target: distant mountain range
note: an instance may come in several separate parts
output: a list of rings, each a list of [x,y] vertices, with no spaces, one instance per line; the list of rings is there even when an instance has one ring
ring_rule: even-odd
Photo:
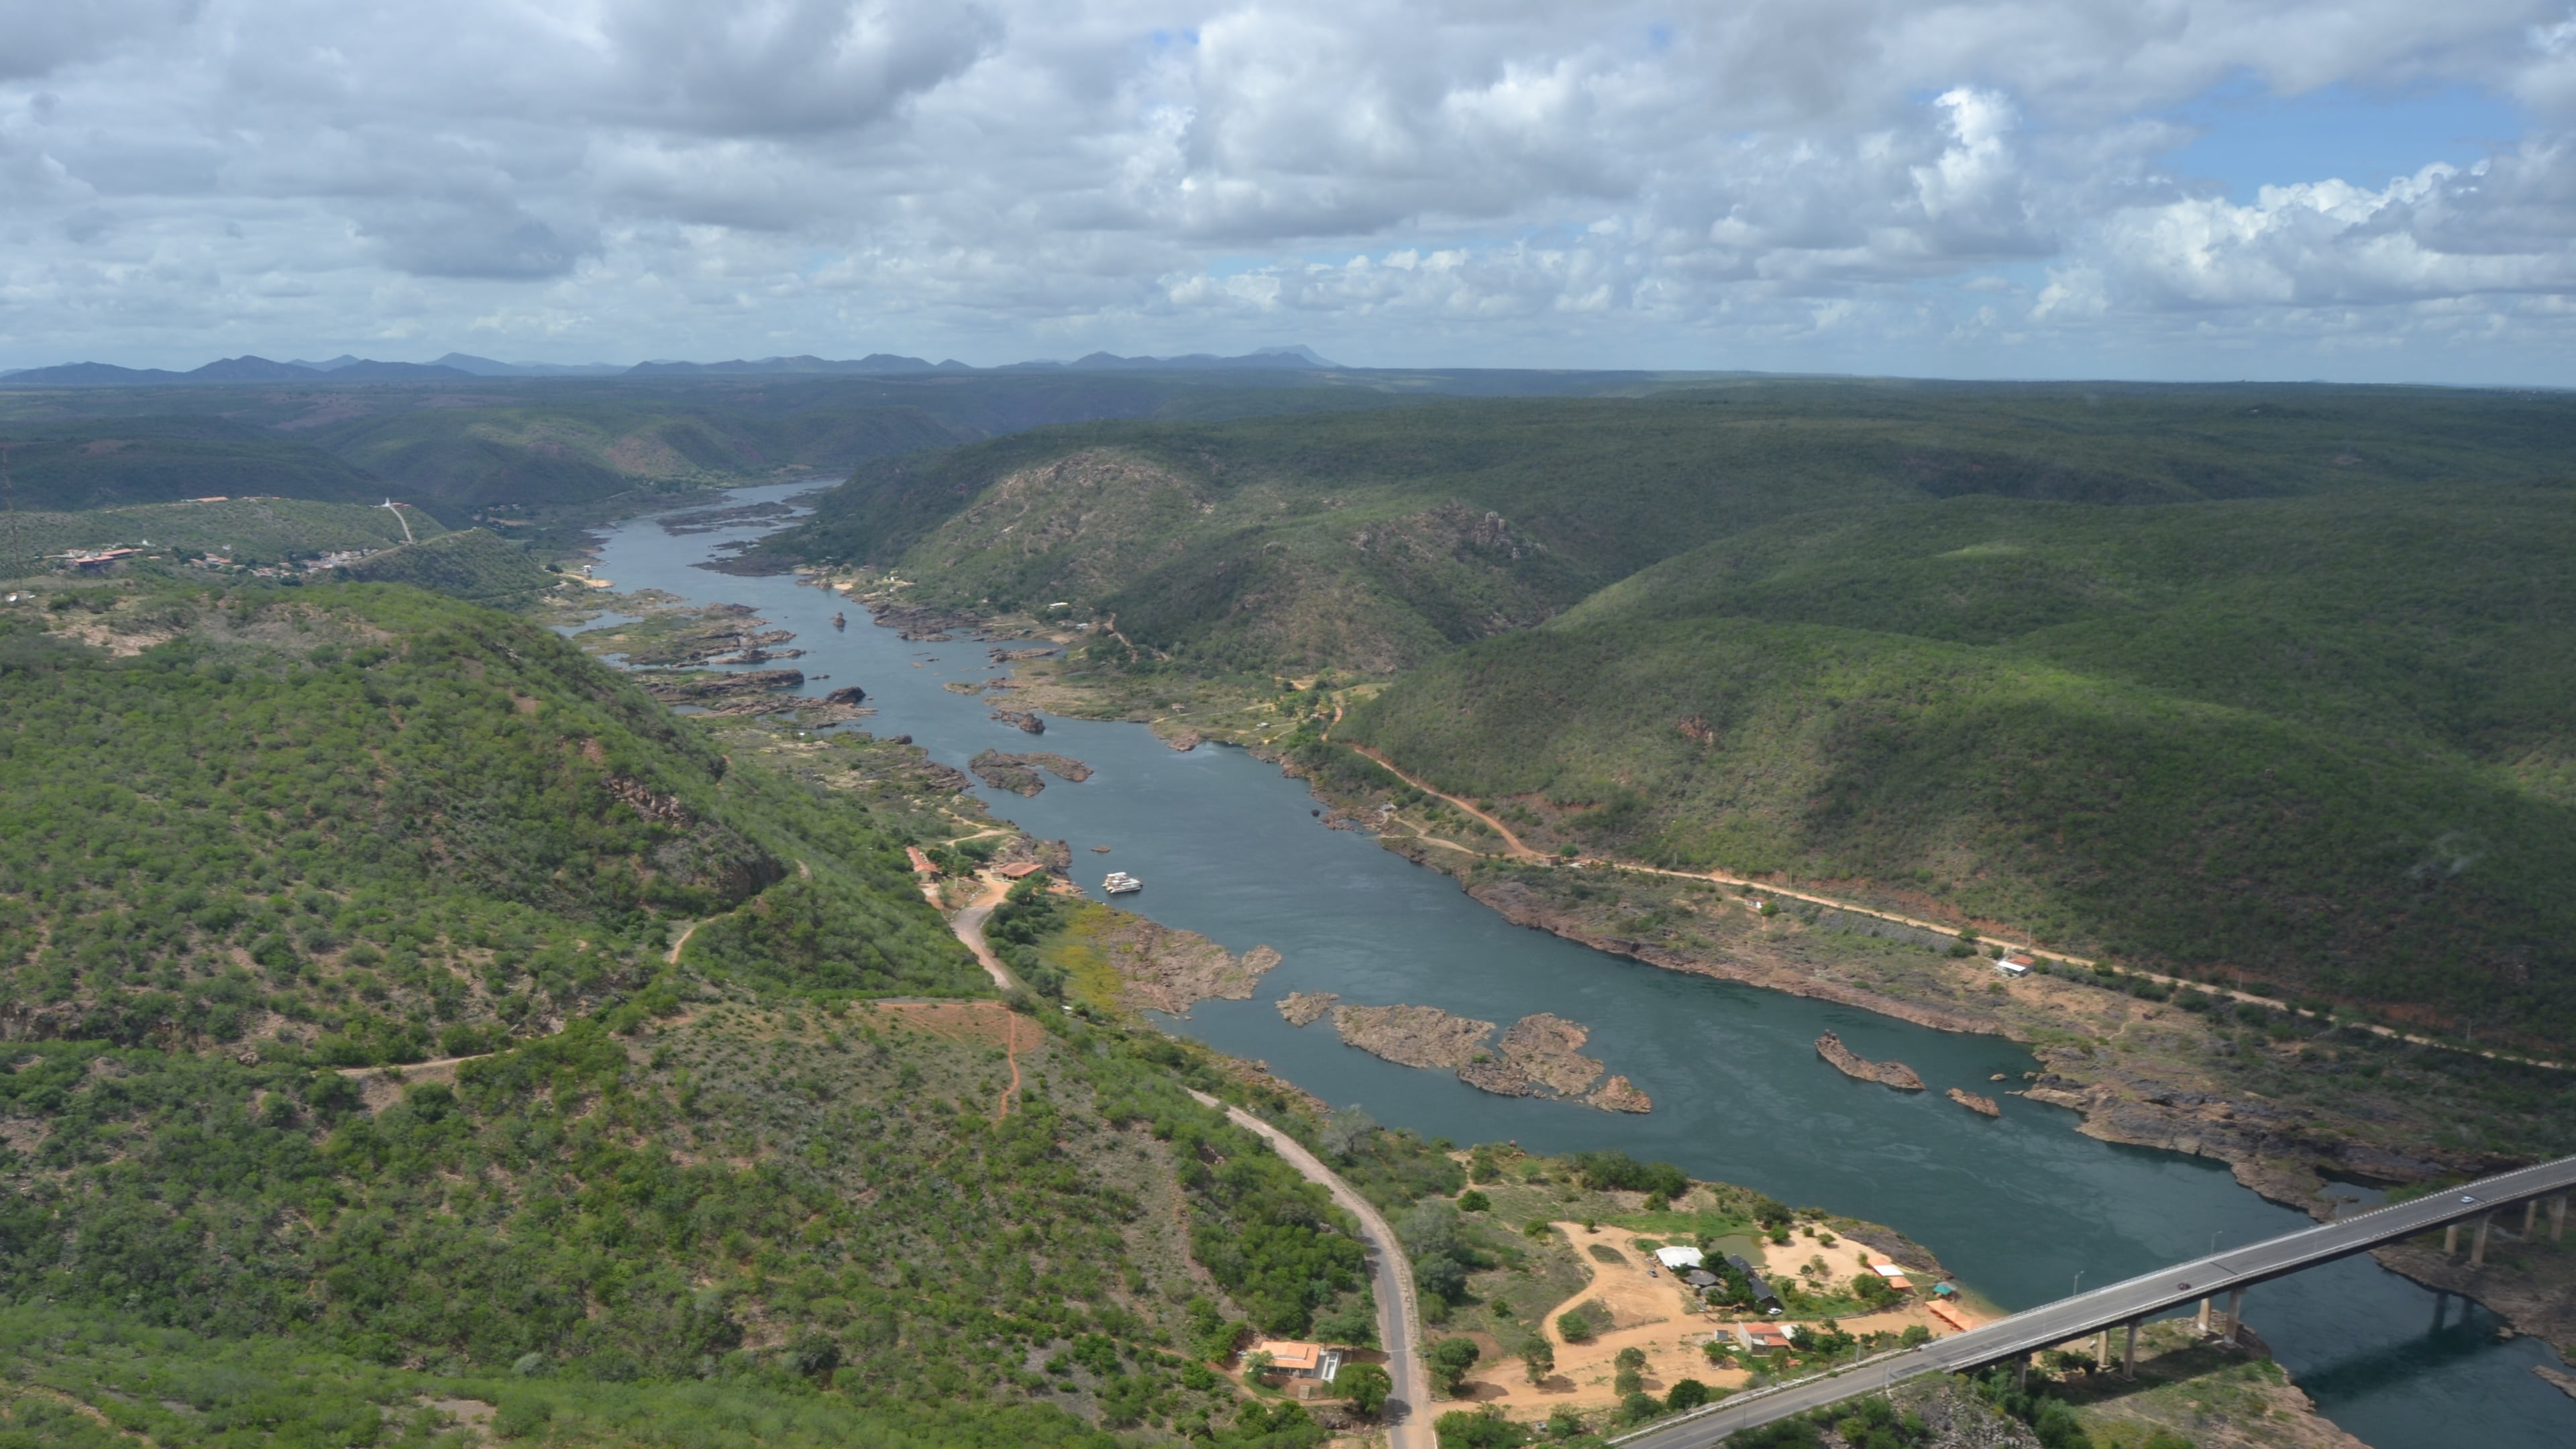
[[[853,360],[831,360],[808,355],[705,363],[659,360],[632,365],[512,363],[452,352],[430,363],[387,362],[344,355],[324,361],[276,361],[249,355],[218,360],[191,370],[137,369],[90,361],[0,373],[0,385],[19,387],[96,387],[251,382],[429,381],[508,377],[670,377],[736,375],[891,375],[979,370],[952,359],[933,364],[921,358],[880,353]],[[1299,345],[1265,348],[1233,358],[1202,353],[1162,358],[1095,352],[1071,362],[1041,360],[1009,364],[996,370],[1059,369],[1102,370],[1334,369],[1340,366]]]

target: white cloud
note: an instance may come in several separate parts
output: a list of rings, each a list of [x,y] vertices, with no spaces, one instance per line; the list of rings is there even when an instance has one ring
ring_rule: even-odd
[[[1302,339],[1367,360],[1883,367],[1910,371],[2100,369],[2103,358],[2189,371],[2192,346],[2251,347],[2306,375],[2316,359],[2486,330],[2480,366],[2522,357],[2571,382],[2568,292],[2576,221],[2576,15],[2560,0],[2069,0],[2065,2],[1418,0],[1048,0],[100,0],[0,17],[0,360],[19,365],[90,355],[179,364],[247,348],[289,353],[391,338],[570,357],[899,349],[990,360],[1094,346],[1157,351]],[[2189,192],[2159,170],[2186,132],[2163,116],[2214,85],[2470,86],[2524,105],[2532,134],[2479,166],[2435,165],[2374,191],[2325,175],[2284,174],[2251,203]],[[1971,293],[2016,268],[2011,298]],[[2437,349],[2424,376],[2466,375]]]

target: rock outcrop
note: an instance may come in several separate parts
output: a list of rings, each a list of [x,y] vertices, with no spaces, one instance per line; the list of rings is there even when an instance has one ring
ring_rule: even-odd
[[[1620,1075],[1613,1077],[1599,1089],[1583,1099],[1589,1105],[1605,1110],[1642,1114],[1651,1112],[1653,1104],[1648,1094],[1635,1087],[1627,1077]]]
[[[989,786],[1032,797],[1045,787],[1037,771],[1041,768],[1063,780],[1077,783],[1088,779],[1093,772],[1089,766],[1077,760],[1053,753],[1012,754],[987,749],[970,760],[969,769]]]
[[[1132,1004],[1186,1017],[1192,1004],[1205,999],[1247,1000],[1255,994],[1260,977],[1281,962],[1280,952],[1261,944],[1237,957],[1203,935],[1163,926],[1145,917],[1118,912],[1101,912],[1108,919],[1086,931],[1082,942],[1101,954],[1116,971],[1125,995]]]
[[[1579,1054],[1589,1038],[1589,1028],[1552,1014],[1542,1013],[1522,1018],[1505,1032],[1500,1042],[1502,1056],[1555,1095],[1573,1097],[1582,1095],[1598,1081],[1605,1067],[1601,1061]]]
[[[1913,1069],[1898,1061],[1873,1062],[1850,1051],[1833,1032],[1827,1032],[1816,1040],[1815,1047],[1819,1055],[1839,1070],[1857,1079],[1875,1082],[1900,1090],[1922,1091],[1926,1085]]]
[[[1455,1016],[1436,1007],[1409,1005],[1368,1007],[1335,1006],[1330,1013],[1337,1032],[1347,1044],[1397,1064],[1411,1067],[1456,1070],[1490,1054],[1486,1044],[1496,1026],[1493,1022]]]
[[[1278,999],[1276,1006],[1283,1018],[1292,1026],[1304,1027],[1329,1014],[1339,999],[1336,993],[1319,993],[1297,992]]]
[[[1545,1012],[1520,1019],[1493,1042],[1494,1023],[1458,1016],[1427,1006],[1362,1007],[1337,1005],[1330,993],[1292,995],[1278,1004],[1284,1018],[1300,1027],[1329,1013],[1345,1043],[1400,1065],[1429,1069],[1451,1069],[1467,1084],[1496,1095],[1574,1100],[1608,1111],[1650,1112],[1652,1100],[1625,1077],[1613,1077],[1597,1090],[1591,1090],[1606,1068],[1601,1061],[1581,1054],[1589,1028]]]
[[[1980,1114],[1992,1118],[1999,1118],[2001,1114],[1999,1105],[1992,1097],[1968,1092],[1954,1086],[1945,1093],[1949,1100]]]
[[[717,714],[758,714],[792,706],[792,702],[776,698],[780,693],[801,687],[806,681],[801,670],[793,669],[755,670],[733,673],[643,677],[646,692],[662,703],[695,707]]]

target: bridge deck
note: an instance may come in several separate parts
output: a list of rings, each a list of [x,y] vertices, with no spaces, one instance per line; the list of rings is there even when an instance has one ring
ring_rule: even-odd
[[[1929,1373],[1968,1371],[2154,1316],[2210,1296],[2228,1293],[2529,1200],[2576,1189],[2576,1157],[2567,1157],[2178,1264],[2020,1313],[1920,1347],[1883,1354],[1829,1377],[1804,1380],[1736,1397],[1613,1441],[1627,1449],[1699,1449],[1733,1433]]]

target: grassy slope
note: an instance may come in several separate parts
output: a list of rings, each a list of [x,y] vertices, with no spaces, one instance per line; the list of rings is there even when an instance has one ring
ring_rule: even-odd
[[[2515,481],[2544,470],[2576,433],[2576,415],[2557,402],[2497,396],[2282,388],[2106,390],[1743,383],[1635,400],[1506,400],[1206,424],[1122,423],[1041,431],[955,451],[872,463],[766,550],[773,559],[887,566],[914,582],[918,602],[1036,610],[1061,599],[1116,623],[1126,637],[1202,670],[1344,668],[1380,674],[1415,665],[1457,644],[1532,624],[1660,558],[1785,517],[1979,491],[2107,504],[2338,493],[2439,478]]]
[[[2576,870],[2566,702],[2576,684],[2576,591],[2564,570],[2576,529],[2564,488],[2498,485],[2364,490],[2300,499],[2115,509],[1971,498],[1807,519],[1730,538],[1623,581],[1545,629],[1467,650],[1399,683],[1344,727],[1464,794],[1533,796],[1541,833],[1676,863],[1868,880],[2066,941],[2196,969],[2241,969],[2288,986],[2563,1043],[2576,1037],[2575,922],[2558,886]]]
[[[236,1429],[326,1445],[435,1433],[422,1400],[477,1395],[569,1442],[700,1442],[1077,1443],[1087,1424],[1232,1420],[1234,1392],[1196,1367],[1245,1321],[1291,1333],[1358,1284],[1361,1253],[1319,1193],[1182,1089],[1243,1090],[1182,1047],[1015,1017],[995,1002],[925,1015],[864,1000],[887,991],[980,996],[980,973],[921,901],[870,804],[725,761],[686,725],[543,629],[406,589],[350,586],[178,596],[104,587],[0,633],[0,768],[12,806],[0,838],[0,985],[16,1042],[0,1084],[0,1293],[0,1346],[17,1381],[43,1383],[164,1443],[221,1443]],[[86,1429],[21,1394],[0,1429],[51,1437]],[[500,1047],[461,1064],[372,1077],[340,1065]],[[679,916],[706,917],[669,968],[661,943]]]

